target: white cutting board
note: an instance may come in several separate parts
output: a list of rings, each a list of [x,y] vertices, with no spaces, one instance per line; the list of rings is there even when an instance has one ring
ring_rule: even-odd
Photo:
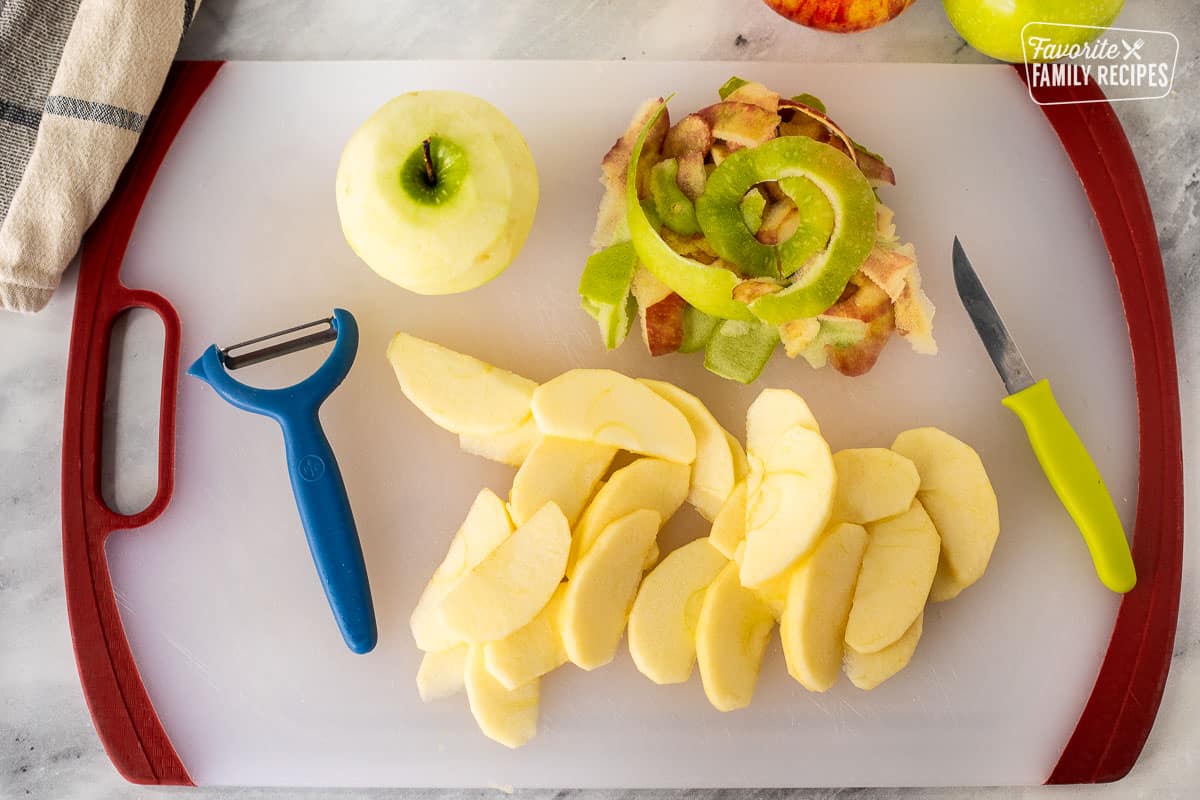
[[[413,62],[338,64],[227,64],[196,107],[165,160],[133,236],[122,275],[127,284],[159,291],[176,305],[183,323],[184,366],[212,342],[225,344],[350,308],[363,329],[358,364],[322,412],[356,511],[377,607],[380,646],[365,658],[347,652],[331,620],[294,510],[275,424],[233,409],[197,380],[181,377],[176,492],[164,515],[145,530],[113,536],[107,549],[125,625],[147,689],[184,763],[197,783],[448,786],[745,786],[1041,783],[1048,776],[1087,698],[1111,630],[1118,600],[1098,584],[1079,535],[1047,486],[1016,419],[999,405],[1003,389],[955,294],[949,264],[951,236],[960,235],[1036,374],[1053,378],[1062,405],[1092,450],[1129,528],[1135,494],[1137,445],[1130,351],[1110,263],[1076,177],[1049,126],[1012,70],[1002,66]],[[480,735],[462,697],[423,706],[413,685],[419,657],[407,630],[407,615],[474,495],[484,485],[504,494],[513,470],[470,456],[405,401],[383,356],[386,342],[401,327],[542,381],[572,366],[605,366],[676,382],[696,394],[740,437],[747,405],[761,386],[791,387],[807,397],[834,448],[886,444],[908,426],[938,425],[975,445],[991,473],[1000,502],[1002,532],[986,577],[957,600],[928,609],[923,639],[908,670],[869,694],[842,682],[827,694],[809,694],[787,676],[777,641],[768,652],[752,707],[723,715],[706,704],[699,681],[661,688],[638,675],[623,647],[615,663],[589,674],[567,667],[544,680],[539,737],[515,753]],[[713,102],[717,86],[733,73],[824,98],[835,120],[894,165],[899,186],[882,190],[905,238],[915,242],[936,318],[941,355],[921,358],[894,340],[870,375],[852,380],[777,356],[755,387],[736,386],[704,372],[698,357],[649,358],[635,337],[616,353],[603,353],[594,323],[578,307],[575,289],[600,195],[597,164],[642,98],[674,91],[677,114]],[[541,205],[531,238],[515,264],[491,285],[454,297],[420,298],[387,284],[358,262],[341,238],[332,186],[342,143],[366,116],[394,94],[421,88],[454,88],[484,96],[506,112],[527,136],[541,175]],[[312,352],[238,375],[270,386],[296,381],[324,356]],[[679,514],[663,537],[670,544],[708,532],[691,510]]]

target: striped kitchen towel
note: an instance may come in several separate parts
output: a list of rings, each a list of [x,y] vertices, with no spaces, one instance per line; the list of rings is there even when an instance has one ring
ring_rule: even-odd
[[[195,14],[200,0],[0,0],[0,308],[34,313],[45,306],[79,245],[82,235],[99,214],[132,151],[163,84],[177,49]]]

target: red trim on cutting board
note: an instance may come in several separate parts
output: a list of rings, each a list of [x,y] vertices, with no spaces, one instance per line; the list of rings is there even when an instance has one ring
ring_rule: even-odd
[[[1151,730],[1162,696],[1173,650],[1179,604],[1183,546],[1183,471],[1178,383],[1169,304],[1157,234],[1141,173],[1117,116],[1098,86],[1092,85],[1038,91],[1039,100],[1068,103],[1041,106],[1081,179],[1111,258],[1129,329],[1137,397],[1139,436],[1138,493],[1132,551],[1139,582],[1122,600],[1110,642],[1091,694],[1072,735],[1046,783],[1055,784],[1112,782],[1124,777],[1134,765]],[[1021,65],[1014,65],[1026,84],[1029,79]]]
[[[143,527],[167,507],[173,490],[176,400],[181,325],[173,307],[156,293],[126,288],[118,278],[125,250],[143,202],[167,150],[191,110],[220,67],[220,62],[175,63],[139,142],[104,209],[83,239],[67,375],[63,443],[62,494],[64,574],[68,616],[81,683],[95,728],[113,764],[124,778],[137,784],[194,785],[161,724],[141,680],[123,628],[106,561],[105,540],[113,531]],[[123,311],[136,307],[148,308],[159,314],[165,329],[161,391],[157,494],[148,506],[138,514],[124,515],[112,511],[102,499],[100,487],[103,410],[107,379],[108,351],[113,323]]]
[[[113,530],[138,528],[154,520],[168,504],[173,486],[175,413],[180,329],[176,311],[159,295],[122,286],[117,274],[141,206],[163,157],[190,111],[221,66],[220,62],[176,63],[139,144],[103,213],[84,239],[68,369],[63,452],[63,532],[68,611],[81,680],[97,731],[116,768],[134,783],[193,785],[149,701],[124,635],[105,560],[104,541]],[[1140,172],[1118,120],[1107,101],[1042,107],[1082,180],[1112,260],[1130,332],[1139,416],[1139,489],[1133,551],[1139,585],[1124,598],[1098,678],[1074,732],[1047,783],[1088,783],[1118,780],[1131,769],[1143,747],[1160,703],[1174,640],[1182,561],[1182,461],[1178,389],[1170,316],[1157,237]],[[100,441],[110,328],[117,314],[137,305],[158,312],[166,328],[160,416],[159,491],[149,506],[137,515],[121,516],[107,508],[100,496]],[[1056,100],[1104,100],[1094,86],[1062,89]]]

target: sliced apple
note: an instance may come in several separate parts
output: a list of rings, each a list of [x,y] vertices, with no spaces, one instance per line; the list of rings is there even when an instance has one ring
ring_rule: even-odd
[[[728,434],[702,402],[695,396],[670,383],[642,378],[641,382],[670,403],[685,416],[695,436],[696,442],[696,458],[692,465],[691,480],[688,500],[706,520],[713,520],[727,499],[735,482],[735,465]]]
[[[901,638],[924,609],[937,568],[940,539],[933,523],[918,500],[914,500],[909,510],[902,515],[867,525],[870,538],[862,562],[845,636],[846,643],[858,653],[876,653]]]
[[[685,544],[670,554],[643,580],[630,614],[628,626],[629,648],[635,664],[641,673],[657,684],[683,683],[689,678],[696,658],[696,628],[704,592],[729,561],[705,539],[701,538]]]
[[[540,386],[534,391],[531,405],[534,417],[543,434],[611,446],[686,464],[692,463],[696,455],[696,439],[686,419],[676,408],[638,381],[611,370],[595,369],[574,369],[566,372]]]
[[[616,448],[593,442],[544,436],[535,445],[516,473],[510,493],[510,510],[514,524],[521,525],[548,502],[554,502],[566,517],[570,526],[574,525],[584,507],[588,502],[616,454]]]
[[[786,605],[789,587],[797,566],[793,566],[762,583],[753,587],[752,590],[766,606],[770,609],[773,616],[777,621],[781,619]],[[740,566],[744,557],[744,547],[737,554],[736,560]]]
[[[810,691],[825,692],[836,682],[843,660],[845,632],[860,568],[868,539],[867,531],[861,525],[844,523],[835,526],[826,534],[811,556],[800,564],[792,575],[781,623],[781,638],[789,674]]]
[[[525,685],[564,664],[567,659],[558,626],[562,601],[567,584],[562,582],[545,607],[528,624],[501,640],[486,643],[483,647],[487,669],[505,689],[514,690]]]
[[[745,481],[741,481],[734,488],[714,520],[708,539],[711,545],[728,559],[734,559],[736,553],[745,540],[746,528],[746,509],[747,487]]]
[[[705,692],[711,704],[720,711],[730,711],[747,706],[751,702],[767,643],[775,620],[769,608],[751,591],[740,584],[736,563],[726,565],[705,593],[696,629],[696,656]]]
[[[658,458],[639,458],[613,473],[585,509],[573,531],[571,551],[567,569],[568,578],[573,576],[580,560],[592,547],[610,524],[640,509],[650,509],[656,511],[663,522],[671,518],[686,498],[689,484],[689,471],[687,466]]]
[[[539,680],[534,680],[514,690],[506,689],[487,669],[483,646],[475,645],[470,648],[465,673],[465,686],[472,714],[484,735],[510,748],[516,749],[536,736],[540,691]]]
[[[809,476],[829,492],[831,503],[837,481],[837,475],[832,458],[832,453],[827,443],[820,434],[802,426],[796,426],[782,433],[759,457],[766,474],[788,472]]]
[[[528,379],[428,341],[401,332],[394,336],[386,353],[405,396],[430,419],[442,428],[457,434],[484,435],[495,434],[514,429],[529,415],[531,399],[537,384]]]
[[[858,689],[871,690],[903,669],[910,661],[922,634],[923,626],[923,612],[916,619],[901,638],[879,651],[867,654],[858,652],[848,646],[845,650],[843,667],[847,676]]]
[[[739,440],[727,430],[725,433],[730,449],[734,468],[734,474],[735,482],[744,480],[749,472],[749,466],[746,453]]]
[[[741,579],[746,586],[759,586],[780,575],[811,551],[829,522],[835,490],[836,476],[828,446],[819,435],[804,427],[793,427],[774,442],[762,464],[763,476],[756,490],[748,492],[745,549],[741,565]]]
[[[570,546],[570,533],[566,518],[554,503],[548,502],[473,568],[455,582],[442,599],[441,614],[447,629],[461,641],[480,643],[502,639],[527,624],[548,602],[563,577]]]
[[[521,465],[542,436],[530,414],[516,428],[499,433],[486,435],[464,434],[459,435],[460,448],[465,452],[491,460],[517,467]]]
[[[820,433],[819,426],[808,405],[800,396],[791,390],[775,389],[764,389],[757,397],[747,411],[747,452],[761,458],[779,439],[786,431],[798,426]]]
[[[909,509],[916,494],[920,481],[915,465],[908,459],[889,449],[883,448],[844,449],[833,454],[833,461],[837,476],[837,482],[832,519],[838,521],[864,524],[900,514]]]
[[[980,457],[970,446],[939,429],[928,427],[903,432],[895,440],[891,449],[912,460],[920,476],[918,497],[928,513],[942,540],[935,601],[950,599],[979,579],[987,567],[999,532],[999,515],[996,496]]]
[[[457,694],[464,689],[464,675],[469,648],[468,644],[458,644],[442,650],[424,653],[416,678],[419,694],[423,702],[428,702]]]
[[[642,508],[608,525],[595,543],[579,561],[574,576],[568,581],[562,604],[560,621],[563,645],[570,661],[585,670],[591,670],[610,662],[615,655],[642,577],[646,555],[657,534],[662,517],[654,511]]]
[[[441,616],[441,603],[446,594],[459,578],[477,565],[511,535],[513,527],[503,501],[488,489],[484,489],[476,497],[461,526],[452,539],[444,559],[434,572],[410,618],[410,625],[417,647],[427,652],[444,650],[462,641],[446,628]]]

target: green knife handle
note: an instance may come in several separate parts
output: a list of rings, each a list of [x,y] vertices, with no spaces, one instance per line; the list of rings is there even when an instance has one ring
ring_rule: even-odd
[[[1007,397],[1002,402],[1022,421],[1035,454],[1052,487],[1078,527],[1090,552],[1098,577],[1105,586],[1115,592],[1124,593],[1135,587],[1136,575],[1129,546],[1119,517],[1102,477],[1084,445],[1056,402],[1048,381],[1044,379]]]

